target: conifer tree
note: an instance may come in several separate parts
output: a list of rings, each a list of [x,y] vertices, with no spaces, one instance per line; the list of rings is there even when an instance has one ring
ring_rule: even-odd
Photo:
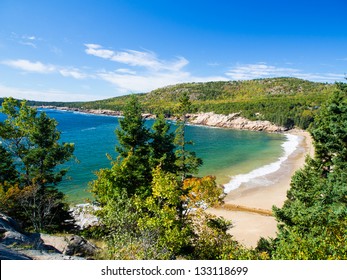
[[[315,159],[307,158],[304,168],[296,172],[292,179],[291,187],[287,194],[287,199],[282,208],[274,207],[274,212],[279,224],[279,233],[273,244],[272,257],[279,259],[347,259],[347,250],[345,245],[347,241],[347,175],[347,159],[346,155],[347,135],[347,88],[344,84],[338,86],[339,90],[333,95],[321,109],[316,118],[311,130],[315,146]]]
[[[163,115],[159,115],[154,123],[152,127],[151,140],[150,145],[151,151],[151,155],[150,164],[152,168],[156,168],[159,164],[164,172],[165,171],[175,173],[178,167],[175,165],[176,157],[174,150],[175,150],[175,146],[174,141],[175,137],[174,133],[170,132],[170,125],[165,119]]]
[[[142,108],[136,95],[131,95],[129,100],[127,103],[123,113],[125,118],[119,120],[120,128],[115,131],[120,145],[116,147],[116,151],[120,154],[117,160],[114,164],[124,164],[125,170],[123,169],[122,174],[116,174],[119,178],[119,185],[115,187],[121,189],[125,188],[130,196],[131,195],[136,193],[141,194],[146,196],[148,193],[148,187],[151,181],[151,168],[149,164],[150,154],[149,142],[150,138],[150,133],[148,129],[145,125],[145,121],[142,117]]]
[[[18,194],[13,201],[16,209],[15,213],[20,213],[20,218],[27,226],[31,226],[36,230],[46,229],[59,226],[62,221],[68,217],[63,200],[64,195],[59,191],[55,187],[63,178],[67,171],[67,168],[59,168],[59,166],[69,160],[73,157],[74,145],[69,143],[60,143],[60,133],[57,129],[57,122],[49,117],[42,111],[39,115],[37,110],[27,105],[26,101],[20,102],[11,98],[7,98],[3,101],[1,112],[5,114],[7,118],[0,124],[0,139],[2,143],[2,155],[7,161],[0,165],[1,169],[0,174],[11,170],[8,159],[10,153],[13,162],[16,162],[16,172],[12,171],[12,175],[16,174],[17,178],[11,180],[18,184],[9,186],[7,183],[6,188],[9,194],[14,193],[14,189]],[[11,211],[11,207],[8,207],[7,211]],[[22,211],[17,211],[19,206]],[[11,205],[11,201],[8,201],[8,205]]]
[[[179,170],[180,175],[183,182],[187,177],[192,175],[192,174],[197,172],[199,167],[202,165],[202,160],[196,156],[195,152],[187,150],[187,145],[191,145],[194,143],[186,140],[186,133],[187,115],[191,109],[191,103],[188,94],[184,93],[182,97],[179,100],[180,102],[178,110],[179,115],[179,119],[177,123],[177,128],[175,134],[176,134],[175,141],[177,148],[175,152],[176,156],[176,164]]]

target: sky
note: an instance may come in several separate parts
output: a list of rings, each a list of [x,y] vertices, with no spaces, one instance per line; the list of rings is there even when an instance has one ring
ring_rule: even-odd
[[[221,81],[276,77],[293,77],[314,81],[332,83],[345,80],[347,69],[347,0],[314,1],[306,0],[242,0],[236,1],[172,0],[49,0],[0,0],[0,97],[12,96],[29,100],[48,101],[86,101],[103,99],[133,93],[145,93],[157,88],[187,82]]]

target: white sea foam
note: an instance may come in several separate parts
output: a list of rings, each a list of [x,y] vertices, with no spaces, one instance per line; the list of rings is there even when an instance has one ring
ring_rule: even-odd
[[[97,128],[95,127],[89,127],[91,128],[86,128],[81,130],[81,131],[85,131],[94,130]]]
[[[287,140],[282,145],[283,151],[283,155],[277,161],[254,170],[246,174],[240,174],[232,177],[230,182],[224,185],[224,191],[227,193],[233,190],[238,188],[242,184],[250,181],[262,176],[270,174],[278,170],[283,162],[297,149],[300,140],[299,136],[289,134],[285,134]]]

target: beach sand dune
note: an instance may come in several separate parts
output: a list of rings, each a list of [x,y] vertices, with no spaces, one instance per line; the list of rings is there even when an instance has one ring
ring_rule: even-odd
[[[237,240],[248,247],[255,247],[260,237],[276,237],[277,223],[274,217],[270,215],[273,204],[280,208],[286,199],[286,194],[290,187],[291,178],[296,171],[304,166],[306,155],[313,156],[314,150],[311,137],[308,132],[299,130],[293,130],[288,133],[299,136],[299,144],[296,150],[281,164],[280,169],[270,174],[251,180],[247,183],[243,183],[240,187],[228,193],[224,200],[224,206],[219,208],[211,208],[207,210],[208,212],[232,221],[233,226],[229,231],[234,237]]]

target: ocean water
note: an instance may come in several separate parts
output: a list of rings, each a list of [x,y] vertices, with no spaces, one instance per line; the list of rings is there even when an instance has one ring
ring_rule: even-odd
[[[204,162],[199,172],[198,176],[215,175],[218,183],[224,184],[226,192],[236,188],[241,184],[255,177],[263,175],[277,170],[281,164],[295,148],[298,140],[293,135],[273,134],[260,132],[244,131],[196,126],[187,126],[186,132],[187,140],[192,140],[195,144],[191,147]],[[93,199],[89,190],[88,183],[97,177],[93,173],[101,168],[110,167],[110,162],[106,155],[108,154],[116,158],[115,146],[118,144],[114,130],[119,127],[118,118],[109,116],[97,115],[46,109],[46,113],[58,121],[58,128],[61,132],[61,141],[75,143],[75,153],[76,159],[67,163],[69,170],[67,178],[59,185],[59,189],[65,193],[69,202],[83,202],[87,199]],[[154,122],[150,120],[145,123],[150,127]],[[176,128],[172,123],[172,129]]]

